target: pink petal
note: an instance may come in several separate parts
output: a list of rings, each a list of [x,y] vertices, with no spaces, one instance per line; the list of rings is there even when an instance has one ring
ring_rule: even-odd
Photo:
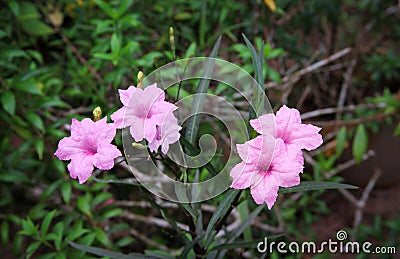
[[[261,116],[256,119],[250,120],[250,124],[253,128],[255,130],[260,134],[270,134],[274,136],[275,136],[275,116],[272,114],[266,114]]]
[[[151,112],[152,117],[155,117],[157,115],[161,115],[164,117],[166,114],[171,112],[177,109],[178,107],[171,103],[164,101],[156,101],[158,102],[154,102],[151,108]]]
[[[125,127],[124,122],[124,118],[126,111],[126,107],[123,107],[119,109],[110,116],[113,121],[116,128],[121,129]]]
[[[167,153],[169,149],[169,145],[174,143],[178,141],[180,137],[180,133],[179,132],[182,128],[178,125],[178,121],[172,112],[171,112],[166,115],[164,120],[162,121],[160,126],[157,126],[157,131],[155,136],[153,140],[149,142],[148,146],[151,151],[156,151],[159,147],[161,144],[161,149],[164,154],[166,154]]]
[[[82,155],[78,154],[73,157],[72,156],[71,162],[72,163],[68,164],[68,169],[72,178],[75,179],[78,177],[79,181],[80,185],[81,184],[87,181],[87,180],[91,175],[93,171],[93,161],[94,157],[91,155]]]
[[[104,143],[100,143],[97,148],[97,152],[94,156],[93,164],[98,168],[104,170],[110,170],[114,165],[114,159],[117,157],[122,155],[120,151],[119,151],[117,147],[111,144]]]
[[[94,123],[94,128],[91,129],[97,137],[97,141],[102,142],[110,143],[114,138],[116,134],[116,127],[115,125],[111,123],[107,123],[107,117],[104,117],[104,118]]]
[[[145,119],[143,118],[136,118],[134,122],[130,127],[130,133],[136,142],[142,141],[145,136]]]
[[[276,123],[280,122],[286,122],[289,124],[293,124],[291,123],[297,124],[301,124],[301,118],[300,113],[297,109],[291,108],[289,108],[285,105],[284,105],[277,111],[276,116]]]
[[[276,137],[282,139],[287,144],[293,145],[297,145],[301,149],[311,150],[316,148],[322,144],[322,136],[318,133],[321,129],[312,125],[308,125],[302,124],[299,111],[295,109],[291,109],[285,106],[284,106],[276,113]]]
[[[278,191],[279,187],[277,184],[277,182],[274,177],[270,174],[264,176],[258,184],[254,185],[251,186],[251,194],[254,200],[257,204],[261,204],[266,203],[269,209],[271,209],[274,204],[275,203],[278,196]]]
[[[164,91],[160,88],[157,87],[157,83],[155,83],[151,85],[144,88],[144,94],[146,97],[150,97],[156,102],[160,101],[164,101],[165,99],[165,95]]]
[[[232,183],[230,187],[236,189],[244,189],[249,187],[253,184],[258,184],[262,178],[262,175],[258,173],[258,170],[253,165],[244,163],[245,162],[241,162],[233,167],[230,173],[230,175],[233,179]]]
[[[321,128],[311,125],[305,124],[303,124],[299,126],[298,130],[291,133],[290,144],[293,144],[298,146],[299,148],[309,150],[307,151],[313,150],[319,147],[323,142],[322,135],[318,133],[321,129]]]
[[[155,138],[156,134],[156,125],[157,125],[156,121],[151,118],[149,118],[144,120],[144,126],[143,124],[144,130],[144,138],[149,141],[153,140]]]
[[[237,144],[237,148],[239,155],[242,159],[244,161],[249,164],[254,164],[257,168],[267,170],[271,162],[273,156],[275,145],[275,138],[269,134],[261,135],[251,140],[247,141],[243,144]]]
[[[58,157],[61,160],[68,160],[72,158],[75,154],[83,153],[84,151],[83,146],[82,148],[82,143],[78,141],[71,137],[66,137],[62,139],[61,139],[58,144],[58,148],[55,153],[54,155]]]
[[[304,159],[301,151],[297,146],[292,147],[285,144],[282,139],[276,139],[276,145],[273,159],[271,163],[271,167],[270,169],[273,173],[286,174],[296,175],[302,172],[304,163]]]
[[[74,118],[73,117],[71,124],[71,137],[72,137],[77,140],[80,140],[80,137],[84,134],[83,127],[82,128],[81,122]]]
[[[137,88],[133,86],[130,86],[129,88],[125,90],[121,89],[118,89],[121,101],[124,106],[128,106],[131,98],[136,90]]]

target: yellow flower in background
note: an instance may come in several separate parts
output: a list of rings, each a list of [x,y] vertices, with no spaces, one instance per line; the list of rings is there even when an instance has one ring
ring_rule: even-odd
[[[269,8],[272,12],[275,12],[276,10],[276,6],[274,0],[264,0],[264,2]]]

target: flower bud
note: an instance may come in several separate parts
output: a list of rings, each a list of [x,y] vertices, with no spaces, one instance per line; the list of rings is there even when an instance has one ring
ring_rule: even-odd
[[[97,107],[93,110],[94,120],[95,122],[101,119],[102,111],[100,107],[99,106]]]
[[[143,89],[142,80],[143,82],[144,77],[144,73],[141,71],[139,71],[137,77],[137,87]]]

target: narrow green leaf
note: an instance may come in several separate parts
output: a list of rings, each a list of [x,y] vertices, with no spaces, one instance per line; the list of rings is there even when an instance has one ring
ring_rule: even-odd
[[[196,93],[201,95],[195,96],[191,110],[191,117],[189,117],[187,127],[185,134],[185,138],[187,139],[189,143],[194,144],[197,136],[200,120],[200,114],[203,110],[205,98],[204,94],[206,94],[208,90],[210,81],[209,77],[213,70],[215,64],[213,60],[208,60],[205,65],[203,75],[202,73],[202,78],[199,83]],[[211,58],[215,58],[218,52],[221,40],[221,37],[219,37],[212,50],[209,57]]]
[[[111,50],[114,56],[118,56],[120,52],[121,48],[121,39],[119,35],[118,37],[118,34],[114,32],[111,37],[110,46],[111,44]]]
[[[339,131],[336,137],[336,156],[338,157],[342,154],[344,147],[344,146],[346,139],[346,127],[343,126]]]
[[[28,93],[39,95],[41,95],[43,94],[41,90],[39,88],[37,83],[32,80],[13,80],[12,87],[14,89]],[[15,81],[17,82],[14,82]]]
[[[101,0],[95,0],[95,2],[109,17],[113,19],[117,19],[118,14],[116,10],[111,7],[110,5],[105,2]]]
[[[26,235],[32,236],[33,235],[37,232],[37,228],[34,224],[30,218],[26,218],[28,219],[22,221],[21,226],[22,224],[22,230],[21,234]]]
[[[108,248],[112,247],[111,246],[111,243],[107,235],[101,228],[97,227],[95,227],[94,231],[96,235],[96,240],[100,242],[103,245]]]
[[[185,246],[182,252],[179,257],[180,259],[184,259],[188,258],[189,253],[197,243],[201,240],[202,236],[198,236],[189,243]]]
[[[206,247],[212,241],[210,237],[215,225],[219,219],[223,218],[229,209],[232,203],[236,196],[239,192],[239,190],[233,189],[229,189],[225,194],[223,199],[215,211],[210,220],[207,227],[205,235],[207,241]]]
[[[89,216],[91,216],[90,203],[90,196],[86,195],[87,196],[79,197],[77,200],[77,205],[78,209],[82,211],[85,214]]]
[[[122,16],[128,9],[133,3],[133,0],[123,0],[122,2],[121,0],[119,7],[117,11],[117,18],[121,18]]]
[[[61,195],[65,203],[69,204],[71,196],[72,189],[71,185],[69,181],[66,181],[61,184],[61,188],[60,189]]]
[[[333,182],[321,182],[303,181],[298,185],[293,187],[287,188],[281,188],[279,189],[279,193],[285,193],[300,192],[317,190],[336,189],[358,189],[358,187],[352,185]]]
[[[12,116],[15,114],[15,109],[16,103],[14,95],[11,91],[6,91],[2,93],[1,98],[1,102],[4,109]]]
[[[249,216],[249,217],[240,224],[233,232],[229,233],[229,238],[226,244],[229,244],[234,243],[234,242],[244,231],[258,215],[266,206],[265,207],[265,204],[258,206]],[[226,249],[222,249],[224,250],[220,250],[217,255],[216,258],[224,258],[224,256],[227,251]]]
[[[42,160],[43,159],[44,145],[44,140],[39,138],[36,138],[34,142],[34,144],[39,160]]]
[[[40,246],[40,242],[35,242],[31,244],[30,244],[27,249],[26,252],[26,258],[29,259],[36,251],[39,247]]]
[[[1,241],[3,244],[7,244],[9,240],[9,224],[7,220],[3,220],[3,222],[1,224],[0,229]]]
[[[87,229],[83,229],[79,228],[75,230],[69,234],[68,235],[66,238],[68,240],[72,241],[80,237],[89,232],[91,232]]]
[[[254,47],[244,34],[242,34],[246,44],[249,49],[251,53],[253,65],[255,70],[255,77],[258,84],[253,87],[252,100],[251,98],[252,103],[252,107],[250,107],[249,119],[253,119],[258,116],[264,113],[265,101],[266,103],[264,89],[263,65],[263,54],[264,52],[263,47],[263,43],[259,54]]]
[[[359,124],[357,127],[353,143],[353,155],[357,163],[361,163],[364,154],[366,153],[368,145],[368,137],[367,132],[363,124]]]
[[[137,259],[144,258],[152,258],[152,257],[140,254],[136,254],[136,253],[128,255],[117,253],[104,249],[90,246],[82,245],[69,241],[68,242],[71,247],[87,252],[94,255],[108,257],[118,259],[126,259],[139,258]]]
[[[46,235],[47,231],[48,231],[50,224],[56,212],[56,210],[54,210],[52,211],[46,215],[41,225],[41,231],[42,235]]]
[[[399,136],[400,134],[400,122],[399,122],[394,131],[394,136]]]
[[[42,118],[37,114],[33,112],[27,112],[25,116],[28,122],[30,122],[30,123],[41,131],[44,132],[45,130],[44,124]]]

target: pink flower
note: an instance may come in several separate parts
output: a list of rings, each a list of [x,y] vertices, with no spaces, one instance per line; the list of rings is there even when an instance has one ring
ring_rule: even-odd
[[[233,179],[231,187],[237,189],[244,189],[250,187],[253,199],[258,204],[266,203],[270,210],[277,198],[279,187],[290,187],[300,184],[300,179],[299,174],[303,171],[304,160],[301,149],[313,150],[322,144],[322,137],[318,132],[322,129],[311,125],[302,124],[299,111],[283,106],[276,115],[270,114],[263,115],[256,119],[250,121],[251,126],[261,135],[252,140],[237,145],[238,152],[243,161],[235,166],[232,170],[230,175]]]
[[[250,187],[253,199],[258,204],[266,203],[270,210],[277,199],[279,187],[289,187],[297,185],[300,183],[299,173],[303,171],[303,158],[300,150],[288,150],[281,139],[274,139],[272,135],[261,135],[252,140],[248,141],[243,144],[238,144],[237,147],[238,152],[243,161],[235,166],[232,170],[230,174],[233,180],[230,188],[243,189]]]
[[[84,183],[91,176],[94,166],[103,170],[110,170],[114,165],[114,159],[117,157],[122,155],[115,145],[110,144],[114,138],[116,133],[116,129],[115,125],[106,123],[106,117],[94,123],[91,119],[86,118],[81,121],[72,118],[71,131],[71,136],[61,139],[58,145],[58,148],[55,154],[60,160],[71,160],[68,169],[72,178],[76,179],[78,177],[80,184]]]
[[[181,128],[178,124],[177,118],[174,116],[172,112],[168,113],[170,114],[167,114],[161,126],[156,125],[156,135],[152,141],[149,141],[148,146],[151,152],[156,151],[161,145],[161,151],[165,154],[167,153],[169,149],[169,145],[174,143],[178,141],[180,137],[179,130],[180,132]]]
[[[157,87],[157,84],[153,84],[143,89],[131,86],[126,90],[119,89],[120,99],[123,104],[123,107],[110,116],[117,127],[120,128],[130,127],[130,132],[135,141],[139,142],[145,139],[149,142],[149,148],[155,152],[161,144],[163,153],[168,152],[168,146],[178,140],[180,136],[179,131],[182,128],[178,126],[177,121],[172,112],[178,108],[178,107],[171,103],[165,101],[165,94],[163,90]]]
[[[294,148],[305,149],[309,151],[317,148],[323,143],[322,136],[318,132],[322,129],[315,126],[302,123],[299,111],[296,109],[290,109],[285,105],[277,111],[276,116],[272,114],[262,115],[257,119],[249,121],[253,127],[258,133],[263,134],[267,132],[275,135],[276,138],[281,138],[287,146],[289,148]]]

